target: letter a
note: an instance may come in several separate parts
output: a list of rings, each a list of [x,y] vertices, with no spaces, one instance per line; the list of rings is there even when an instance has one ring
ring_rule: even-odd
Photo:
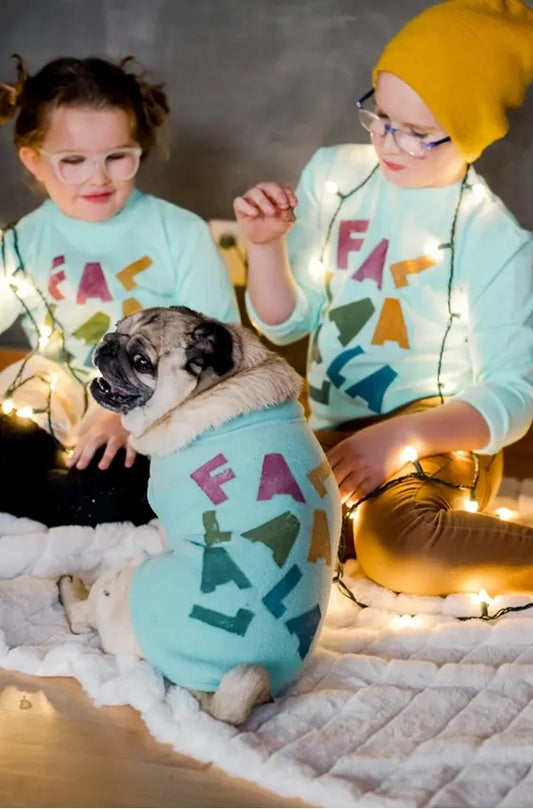
[[[306,502],[304,497],[283,456],[281,453],[273,453],[264,455],[263,464],[257,500],[270,500],[275,494],[288,494],[297,502]]]
[[[388,249],[389,241],[384,238],[372,251],[352,277],[357,281],[362,281],[365,279],[370,279],[376,282],[378,289],[382,288],[384,265]]]
[[[394,298],[386,298],[371,342],[375,345],[382,345],[387,341],[395,342],[402,348],[406,349],[410,348],[406,325],[403,315],[401,305],[399,300]]]
[[[81,304],[85,303],[88,299],[97,298],[103,301],[111,301],[112,299],[102,268],[99,262],[89,262],[85,264],[77,295],[77,303]]]

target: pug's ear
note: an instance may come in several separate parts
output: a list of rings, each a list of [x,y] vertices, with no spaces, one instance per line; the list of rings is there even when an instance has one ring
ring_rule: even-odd
[[[198,376],[207,368],[211,368],[220,377],[233,369],[233,342],[231,334],[222,324],[208,321],[196,327],[193,331],[190,344],[186,350],[187,364],[187,370]]]

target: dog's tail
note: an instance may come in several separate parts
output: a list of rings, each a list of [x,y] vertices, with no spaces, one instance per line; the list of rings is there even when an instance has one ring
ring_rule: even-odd
[[[241,665],[230,670],[223,677],[217,690],[212,696],[208,710],[215,718],[232,724],[239,725],[246,721],[254,707],[271,701],[270,688],[270,678],[266,669],[260,665]]]

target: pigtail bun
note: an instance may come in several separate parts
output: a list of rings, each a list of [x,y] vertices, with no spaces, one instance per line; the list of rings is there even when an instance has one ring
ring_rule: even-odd
[[[0,126],[11,120],[15,115],[16,110],[19,105],[27,77],[27,72],[22,59],[18,54],[11,55],[17,62],[17,80],[15,85],[7,83],[0,82]]]
[[[152,83],[147,80],[144,73],[140,73],[130,72],[127,68],[136,63],[135,57],[129,56],[121,60],[120,65],[122,69],[136,85],[140,94],[142,109],[144,114],[146,130],[150,131],[154,131],[163,125],[170,111],[166,95],[163,84]]]

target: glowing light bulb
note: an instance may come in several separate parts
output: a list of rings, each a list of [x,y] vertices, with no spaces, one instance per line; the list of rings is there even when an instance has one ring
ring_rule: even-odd
[[[353,529],[355,529],[357,521],[358,522],[360,518],[359,508],[355,508],[355,509],[351,511],[350,516],[351,522],[352,520],[352,525]]]
[[[3,401],[1,407],[2,411],[5,415],[9,415],[13,410],[14,408],[14,404],[12,400],[10,399],[5,399],[7,400]]]
[[[49,342],[49,338],[48,336],[41,333],[38,339],[39,346],[42,348],[46,346]]]
[[[469,499],[465,504],[465,510],[466,510],[471,513],[476,513],[480,507],[475,499]]]
[[[430,239],[426,244],[424,248],[424,254],[429,256],[436,261],[440,260],[442,256],[442,250],[440,246],[440,242],[435,239]]]
[[[33,292],[34,288],[29,282],[23,279],[12,278],[12,286],[14,286],[17,294],[19,298],[24,298]]]
[[[413,462],[418,460],[418,454],[416,450],[413,446],[409,445],[402,450],[401,456],[404,463]]]
[[[414,622],[414,616],[407,614],[402,614],[393,618],[391,622],[391,627],[396,629],[400,629],[408,626],[412,626]]]
[[[485,589],[482,588],[478,594],[474,594],[473,597],[474,602],[479,603],[481,608],[481,617],[487,617],[489,608],[492,604],[494,600],[488,594]]]
[[[22,407],[22,408],[16,410],[16,415],[21,418],[31,418],[33,414],[33,409],[30,407]]]
[[[332,194],[337,194],[339,190],[339,189],[338,185],[334,182],[328,180],[325,184],[325,189],[327,193]]]
[[[324,262],[316,258],[312,258],[309,263],[308,268],[310,274],[314,280],[322,280],[324,276],[326,267]]]
[[[400,454],[401,465],[411,463],[415,466],[416,472],[422,477],[424,473],[418,458],[418,454],[415,448],[410,445],[406,445],[403,449]]]
[[[476,200],[483,197],[485,193],[485,189],[483,183],[474,183],[471,189],[471,193]]]
[[[495,512],[500,519],[504,521],[511,520],[517,516],[517,512],[505,507],[500,507]]]
[[[460,318],[464,318],[468,317],[468,304],[465,295],[457,295],[454,300],[452,305],[454,315]]]

